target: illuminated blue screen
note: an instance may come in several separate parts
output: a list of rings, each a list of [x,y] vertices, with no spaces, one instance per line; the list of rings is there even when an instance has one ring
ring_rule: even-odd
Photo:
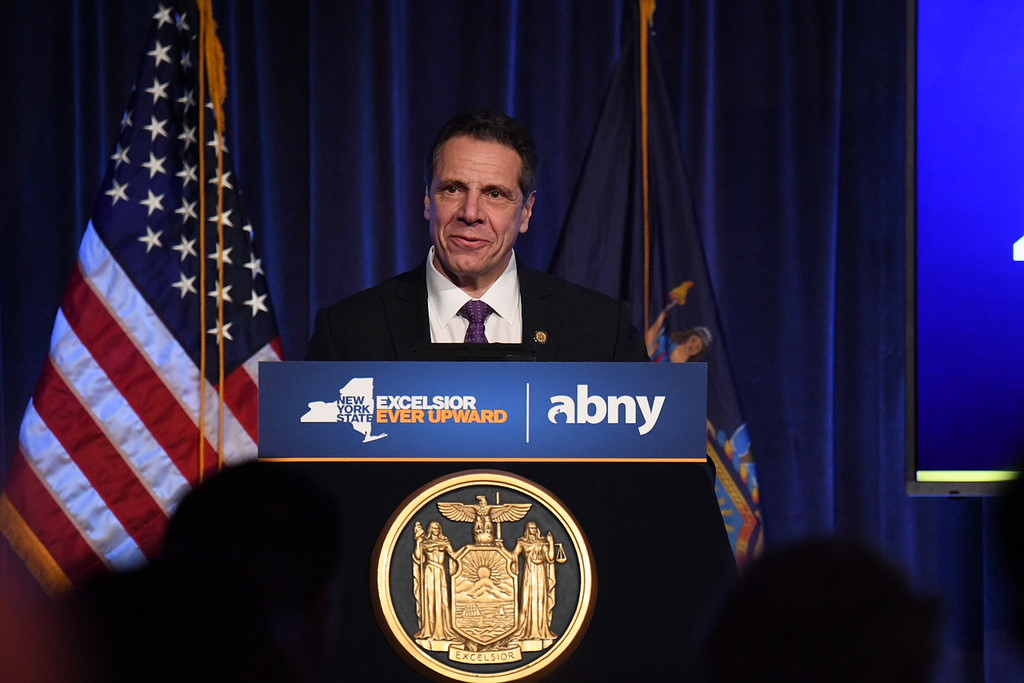
[[[1024,92],[1024,4],[989,0],[967,3],[944,0],[918,0],[917,147],[917,361],[918,470],[1017,470],[1024,455]]]

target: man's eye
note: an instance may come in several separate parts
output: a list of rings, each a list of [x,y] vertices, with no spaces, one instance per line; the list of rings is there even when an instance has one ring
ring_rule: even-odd
[[[493,199],[499,199],[503,197],[504,196],[501,192],[496,190],[492,190],[489,194],[489,196]]]

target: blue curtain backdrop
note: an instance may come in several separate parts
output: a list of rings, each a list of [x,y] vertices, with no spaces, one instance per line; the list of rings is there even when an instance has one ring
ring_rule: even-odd
[[[941,594],[946,604],[948,646],[938,680],[1008,680],[1017,655],[1003,642],[1009,622],[987,500],[908,499],[904,494],[904,97],[906,8],[902,2],[661,0],[656,13],[654,37],[678,130],[737,389],[754,444],[769,547],[810,534],[860,535],[908,571],[919,589]],[[477,104],[508,110],[533,127],[542,154],[541,184],[531,228],[517,249],[531,266],[548,267],[629,21],[632,0],[448,0],[416,1],[254,0],[215,3],[228,60],[228,137],[263,256],[288,358],[302,358],[315,309],[419,262],[429,243],[422,211],[422,156],[435,129],[451,114]],[[16,0],[6,3],[0,30],[0,140],[4,151],[0,187],[0,296],[3,444],[5,458],[16,446],[18,422],[44,362],[51,328],[114,140],[155,3],[138,0]]]

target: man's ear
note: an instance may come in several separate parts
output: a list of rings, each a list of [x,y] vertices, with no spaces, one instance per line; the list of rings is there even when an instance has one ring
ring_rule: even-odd
[[[430,190],[429,186],[425,188],[424,201],[424,218],[429,221],[431,220],[430,203]]]
[[[536,192],[532,192],[525,200],[522,212],[522,217],[519,228],[519,233],[523,234],[527,232],[529,225],[529,221],[532,216],[532,212],[536,196]]]

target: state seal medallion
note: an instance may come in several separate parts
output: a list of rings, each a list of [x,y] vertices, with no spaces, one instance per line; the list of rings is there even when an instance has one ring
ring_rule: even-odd
[[[504,472],[481,470],[456,473],[432,482],[410,496],[392,516],[379,538],[373,556],[373,604],[382,629],[396,650],[416,668],[439,680],[502,682],[536,680],[550,673],[574,651],[589,624],[596,595],[596,577],[592,555],[585,536],[572,514],[551,492],[521,477]]]

